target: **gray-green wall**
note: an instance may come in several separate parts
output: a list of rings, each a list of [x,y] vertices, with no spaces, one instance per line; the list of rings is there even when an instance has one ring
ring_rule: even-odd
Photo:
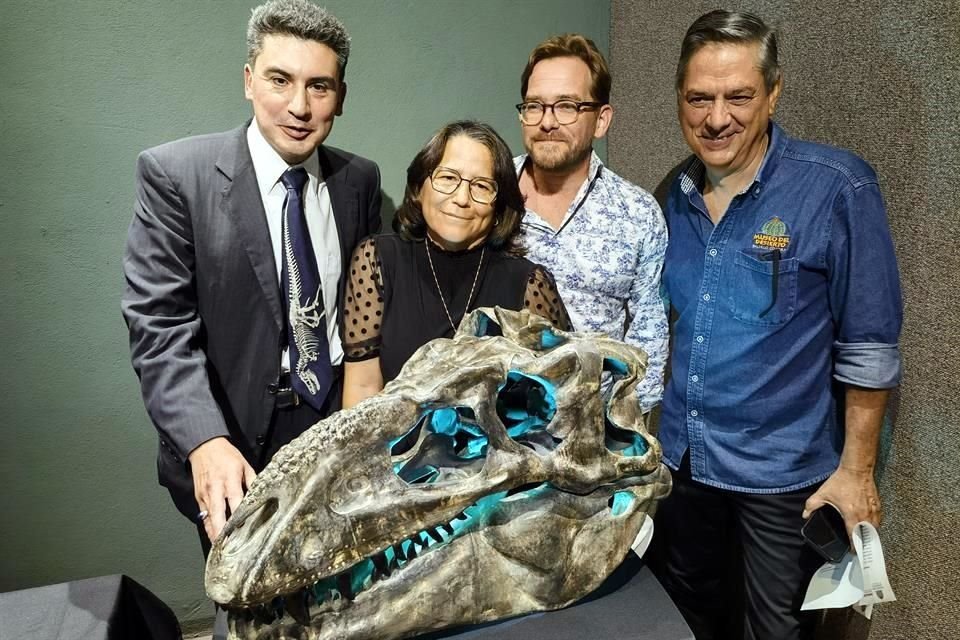
[[[156,592],[188,624],[212,613],[202,594],[200,550],[193,528],[177,514],[155,476],[156,437],[143,409],[128,354],[118,302],[122,285],[120,258],[132,209],[134,160],[141,149],[181,136],[233,128],[249,116],[242,90],[245,22],[253,2],[111,0],[43,3],[3,0],[0,4],[0,422],[0,592],[109,573],[126,573]],[[521,143],[513,104],[518,101],[520,73],[530,49],[548,33],[582,31],[608,49],[609,1],[556,0],[414,1],[330,0],[326,5],[345,22],[353,37],[354,51],[347,70],[349,89],[344,116],[338,120],[329,142],[379,161],[389,209],[401,200],[404,167],[432,131],[451,118],[474,117],[493,123],[516,152]]]

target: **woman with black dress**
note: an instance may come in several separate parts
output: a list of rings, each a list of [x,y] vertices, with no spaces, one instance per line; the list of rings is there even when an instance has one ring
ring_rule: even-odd
[[[343,311],[345,355],[343,405],[345,409],[379,392],[419,347],[436,338],[452,337],[459,322],[473,308],[498,306],[516,311],[525,308],[544,317],[563,330],[569,330],[569,319],[549,271],[523,258],[518,238],[524,206],[509,148],[490,126],[470,121],[451,122],[432,137],[408,167],[405,197],[393,223],[396,233],[371,237],[360,243],[351,260]]]

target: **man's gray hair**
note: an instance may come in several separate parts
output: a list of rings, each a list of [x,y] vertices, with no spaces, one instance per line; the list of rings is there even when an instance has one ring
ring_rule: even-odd
[[[689,61],[698,50],[709,43],[759,44],[759,69],[762,73],[767,91],[771,91],[781,77],[781,71],[778,60],[778,48],[776,31],[757,16],[751,13],[719,9],[707,13],[698,18],[688,29],[682,42],[680,56],[676,72],[676,91],[681,91]]]
[[[343,79],[350,51],[350,38],[342,23],[325,9],[318,6],[307,0],[271,0],[253,9],[247,30],[247,62],[252,65],[262,50],[264,37],[270,35],[290,35],[301,39],[316,41],[331,48],[337,56],[340,79]]]

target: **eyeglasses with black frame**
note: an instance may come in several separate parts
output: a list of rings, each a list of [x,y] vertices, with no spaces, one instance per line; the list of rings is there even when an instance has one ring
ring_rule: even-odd
[[[552,111],[557,122],[562,125],[573,124],[578,118],[581,111],[602,107],[605,103],[593,101],[560,100],[550,104],[537,101],[529,101],[515,105],[519,113],[520,120],[526,125],[539,125],[548,109]]]
[[[456,192],[464,181],[468,182],[470,198],[477,203],[487,205],[494,203],[498,191],[498,185],[493,179],[480,177],[469,180],[463,178],[459,172],[454,169],[438,166],[430,176],[431,185],[437,192],[448,195]]]

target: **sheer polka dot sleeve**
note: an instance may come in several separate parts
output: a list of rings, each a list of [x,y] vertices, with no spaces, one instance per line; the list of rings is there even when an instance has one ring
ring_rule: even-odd
[[[381,335],[380,331],[383,317],[383,289],[380,260],[378,255],[374,238],[370,237],[361,242],[356,249],[349,263],[343,313],[344,330],[343,335],[344,360],[349,361],[360,361],[378,357],[381,343]]]
[[[572,330],[571,324],[568,315],[553,278],[549,271],[538,265],[530,272],[524,298],[524,305],[528,310],[545,318],[559,329],[567,331]]]

